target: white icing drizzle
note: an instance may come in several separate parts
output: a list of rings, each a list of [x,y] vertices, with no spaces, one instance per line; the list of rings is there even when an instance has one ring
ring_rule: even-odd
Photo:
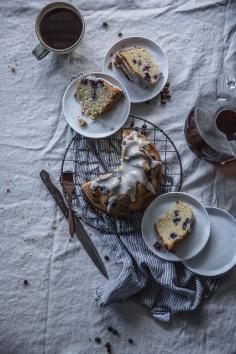
[[[148,180],[144,171],[144,162],[148,162],[151,169],[153,169],[162,163],[153,159],[148,155],[141,151],[148,143],[143,139],[139,137],[136,131],[132,131],[129,136],[123,139],[122,153],[121,158],[121,165],[113,172],[100,177],[91,182],[90,190],[94,191],[98,187],[102,188],[101,192],[110,193],[107,209],[108,213],[117,196],[128,194],[130,197],[131,201],[136,201],[136,185],[138,181],[145,186],[147,190],[151,191],[154,195],[156,193],[152,185]]]

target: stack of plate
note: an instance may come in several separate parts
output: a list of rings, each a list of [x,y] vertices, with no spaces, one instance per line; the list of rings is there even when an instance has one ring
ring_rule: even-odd
[[[231,269],[236,263],[236,221],[234,217],[227,212],[221,209],[212,207],[205,207],[197,200],[190,195],[179,192],[173,192],[159,196],[149,205],[144,214],[142,222],[142,233],[144,240],[151,251],[161,258],[171,261],[177,261],[182,262],[189,269],[198,274],[208,276],[214,276],[222,274]],[[157,236],[154,229],[154,225],[160,217],[168,211],[173,203],[178,200],[187,204],[193,209],[194,220],[192,230],[187,239],[182,242],[177,248],[174,254],[163,248],[159,250],[155,249],[153,245],[157,240]]]

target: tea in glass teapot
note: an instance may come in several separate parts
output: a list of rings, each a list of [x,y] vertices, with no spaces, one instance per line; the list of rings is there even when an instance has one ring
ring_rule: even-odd
[[[227,70],[220,76],[211,80],[203,87],[197,99],[195,107],[188,116],[185,123],[185,134],[187,142],[190,148],[197,156],[210,162],[223,164],[232,161],[236,159],[236,80],[232,72]]]

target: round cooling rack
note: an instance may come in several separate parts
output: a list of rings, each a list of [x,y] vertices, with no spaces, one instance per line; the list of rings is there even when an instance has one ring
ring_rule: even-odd
[[[148,138],[158,149],[160,153],[163,166],[163,172],[162,182],[159,194],[181,190],[182,182],[182,165],[180,156],[178,150],[173,142],[164,131],[154,124],[142,118],[130,115],[128,120],[121,130],[109,137],[104,139],[90,139],[73,132],[73,136],[71,141],[65,152],[61,168],[61,173],[65,171],[74,171],[74,181],[76,185],[75,195],[73,201],[73,210],[82,221],[103,233],[124,234],[132,233],[140,230],[143,212],[131,212],[126,216],[112,216],[102,212],[98,212],[94,210],[91,204],[81,189],[82,184],[86,181],[96,178],[102,174],[113,171],[120,163],[122,135],[123,130],[129,128],[145,133]]]

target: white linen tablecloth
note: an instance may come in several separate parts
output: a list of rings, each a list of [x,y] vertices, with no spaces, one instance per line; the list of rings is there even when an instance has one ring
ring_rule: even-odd
[[[134,105],[131,113],[146,117],[161,126],[175,142],[181,154],[184,172],[183,190],[200,199],[204,204],[222,207],[236,216],[235,187],[236,164],[218,167],[199,160],[191,153],[186,144],[183,131],[185,117],[193,106],[200,88],[207,80],[228,66],[236,72],[236,0],[193,0],[187,1],[159,0],[111,0],[107,1],[83,0],[71,2],[85,15],[86,29],[84,37],[79,47],[73,55],[57,57],[51,54],[39,63],[30,53],[37,42],[33,26],[38,10],[49,1],[24,0],[1,0],[0,5],[0,41],[1,45],[0,68],[0,110],[1,114],[0,127],[0,319],[0,354],[87,354],[106,353],[104,342],[111,341],[114,354],[152,353],[236,354],[236,273],[195,313],[179,315],[169,324],[157,323],[146,310],[131,303],[116,305],[103,309],[97,306],[91,293],[91,289],[106,282],[92,264],[76,238],[69,242],[67,224],[51,197],[47,193],[39,177],[40,170],[45,168],[52,174],[54,181],[58,182],[61,160],[66,146],[68,128],[63,117],[61,106],[62,95],[72,76],[82,72],[101,70],[104,56],[107,50],[118,38],[118,32],[122,32],[124,36],[140,35],[149,37],[161,45],[167,54],[169,61],[172,99],[164,108],[157,98],[148,105]],[[91,235],[102,256],[108,252],[95,230],[89,229]],[[107,264],[110,277],[115,277],[119,267],[113,259]],[[112,326],[120,332],[120,337],[110,335],[106,326]],[[94,336],[102,337],[103,344],[94,343]],[[135,345],[127,344],[128,337],[134,338]],[[108,22],[108,28],[102,28],[102,21]]]

